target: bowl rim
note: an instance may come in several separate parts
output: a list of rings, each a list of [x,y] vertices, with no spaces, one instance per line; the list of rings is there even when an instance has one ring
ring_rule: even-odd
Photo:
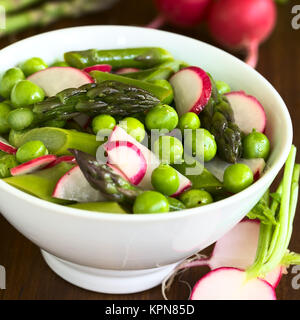
[[[68,32],[72,30],[91,29],[113,29],[146,30],[153,33],[169,35],[175,36],[179,39],[192,40],[201,43],[201,45],[209,47],[214,50],[218,51],[224,55],[228,56],[236,63],[242,65],[247,68],[252,72],[256,73],[257,77],[264,81],[265,85],[270,88],[276,98],[277,98],[282,110],[283,120],[287,125],[286,142],[278,157],[275,162],[261,178],[244,190],[223,200],[201,207],[186,209],[175,212],[151,214],[126,214],[114,213],[96,212],[64,206],[44,200],[38,198],[14,187],[5,182],[0,179],[0,190],[9,192],[16,197],[40,208],[55,211],[55,213],[63,214],[80,218],[110,221],[134,222],[149,221],[161,221],[188,217],[191,215],[202,214],[206,211],[223,209],[222,207],[232,205],[249,197],[254,192],[256,188],[260,188],[267,183],[271,176],[276,176],[284,164],[288,156],[292,144],[293,134],[293,130],[291,118],[285,103],[277,91],[268,80],[264,78],[261,74],[238,58],[223,50],[202,41],[186,36],[167,31],[165,31],[140,27],[116,25],[91,25],[87,26],[83,26],[63,28],[47,32],[32,36],[16,42],[2,49],[1,53],[15,46],[18,46],[29,40],[41,38],[49,34]]]

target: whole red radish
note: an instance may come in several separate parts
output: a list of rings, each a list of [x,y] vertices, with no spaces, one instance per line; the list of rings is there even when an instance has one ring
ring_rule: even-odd
[[[161,14],[147,27],[158,28],[166,22],[164,21],[168,21],[173,24],[179,26],[184,27],[188,27],[196,25],[202,21],[206,13],[209,4],[212,0],[154,0],[156,5]]]
[[[270,34],[275,26],[276,18],[276,7],[273,0],[219,0],[212,3],[208,17],[208,26],[213,37],[219,42],[225,46],[232,49],[247,49],[247,55],[246,62],[253,67],[256,66],[258,58],[258,50],[259,44],[265,40]]]

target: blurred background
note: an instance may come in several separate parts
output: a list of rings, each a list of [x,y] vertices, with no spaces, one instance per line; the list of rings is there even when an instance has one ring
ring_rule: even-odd
[[[294,126],[294,144],[300,149],[300,128],[298,124],[300,115],[300,0],[268,0],[66,0],[62,1],[48,0],[0,0],[0,49],[16,41],[44,32],[68,27],[90,25],[116,25],[149,26],[185,35],[211,44],[226,50],[252,65],[273,84],[285,101],[290,111]],[[0,290],[0,299],[162,299],[160,287],[135,295],[113,296],[89,292],[73,286],[58,277],[47,267],[40,254],[38,248],[16,231],[0,215],[0,233],[6,244],[0,247],[0,264],[5,265],[8,271],[7,280],[9,290]],[[293,289],[291,284],[294,274],[283,277],[278,289],[278,299],[300,300],[300,290]],[[186,299],[188,294],[186,286],[177,280],[168,296],[172,299]],[[300,252],[300,209],[295,220],[294,234],[290,247],[293,251]],[[192,285],[208,270],[204,267],[188,270],[183,279]],[[101,43],[95,43],[95,48],[101,48]]]

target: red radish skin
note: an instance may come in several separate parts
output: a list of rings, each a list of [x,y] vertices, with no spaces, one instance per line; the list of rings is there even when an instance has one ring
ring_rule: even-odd
[[[176,108],[177,111],[180,116],[188,112],[193,112],[199,114],[207,104],[211,96],[212,89],[212,85],[209,77],[205,71],[198,67],[192,66],[190,67],[184,68],[177,72],[170,78],[170,82],[173,88],[174,92],[174,96]]]
[[[11,169],[11,175],[14,176],[22,175],[31,173],[42,169],[46,167],[50,164],[56,161],[56,156],[54,155],[44,155],[46,156],[39,157],[35,159],[31,160]]]
[[[257,278],[246,281],[246,273],[243,271],[236,268],[219,268],[211,271],[199,280],[194,287],[191,295],[190,300],[277,300],[275,290],[267,281]]]
[[[76,164],[76,160],[74,156],[63,156],[56,158],[55,161],[54,161],[45,167],[45,169],[47,169],[53,167],[62,162],[68,162],[66,163]]]
[[[223,0],[221,1],[213,1],[210,10],[208,17],[208,24],[211,34],[218,42],[231,49],[246,49],[247,53],[246,63],[253,67],[256,66],[258,58],[258,50],[260,43],[264,41],[271,33],[276,23],[276,6],[274,0]]]
[[[153,190],[153,187],[151,183],[151,176],[154,169],[160,165],[160,161],[153,152],[146,147],[142,144],[137,141],[125,131],[125,130],[118,126],[115,126],[109,138],[108,142],[119,141],[128,141],[132,143],[138,147],[146,160],[147,164],[147,169],[145,175],[141,181],[138,186],[145,190]],[[177,172],[179,178],[180,184],[178,189],[175,194],[178,195],[185,190],[191,186],[191,181],[181,174],[182,173]]]
[[[147,163],[145,158],[143,154],[139,148],[134,144],[128,141],[113,141],[113,142],[106,143],[104,147],[108,155],[107,163],[113,165],[123,172],[128,178],[131,183],[135,185],[138,185],[144,177],[147,170]]]
[[[261,103],[254,96],[248,95],[242,91],[232,91],[234,92],[227,93],[226,96],[232,107],[234,114],[235,121],[241,130],[246,134],[251,133],[253,129],[259,132],[263,132],[265,131],[267,119],[265,111]]]
[[[209,162],[206,162],[205,165],[206,169],[210,171],[214,176],[222,182],[223,180],[224,173],[227,167],[231,165],[231,164],[218,158],[216,158]],[[247,165],[251,170],[253,174],[254,178],[255,181],[259,179],[263,173],[264,169],[266,165],[265,160],[261,158],[258,158],[254,159],[240,159],[236,162]]]
[[[93,78],[87,73],[81,70],[75,68],[69,67],[50,67],[35,73],[27,78],[27,79],[41,87],[45,92],[46,95],[50,97],[55,95],[59,92],[69,88],[77,88],[85,84],[92,83],[94,82]]]
[[[98,71],[107,72],[111,72],[112,68],[112,66],[107,64],[98,64],[100,65],[96,65],[84,68],[83,71],[87,73],[91,72],[92,71]]]
[[[64,175],[60,179],[57,183],[53,192],[52,197],[66,200],[75,201],[82,203],[87,202],[91,202],[106,201],[106,198],[97,190],[91,187],[79,167],[80,166],[76,166],[71,169]]]
[[[134,68],[122,68],[118,69],[115,73],[117,74],[121,74],[132,73],[140,71],[140,69]]]
[[[189,27],[194,26],[200,23],[204,18],[207,12],[211,0],[155,0],[156,7],[157,7],[160,13],[155,20],[152,21],[147,27],[154,28],[159,28],[167,22],[169,22],[174,25],[182,27]]]
[[[6,153],[11,154],[15,154],[17,151],[17,149],[8,143],[4,138],[0,137],[0,150]]]
[[[223,267],[232,267],[245,270],[252,265],[255,259],[259,236],[260,222],[256,220],[245,219],[238,224],[220,239],[216,243],[211,256],[209,259],[202,259],[180,265],[182,269],[199,266],[209,266],[212,271]],[[266,275],[264,279],[275,288],[278,285],[284,270],[282,266],[279,266]]]

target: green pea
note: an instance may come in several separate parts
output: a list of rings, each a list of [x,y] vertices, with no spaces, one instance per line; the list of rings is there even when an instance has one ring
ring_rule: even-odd
[[[173,194],[175,194],[179,187],[180,183],[178,175],[175,169],[168,165],[163,164],[153,170],[151,178],[151,182],[153,187],[159,192],[160,192],[165,195],[169,196]]]
[[[27,60],[20,65],[20,67],[23,71],[26,76],[29,76],[34,73],[45,69],[49,67],[48,66],[42,59],[37,57],[34,57]]]
[[[58,62],[54,62],[51,66],[52,67],[69,67],[69,65],[64,61],[56,61]]]
[[[230,92],[231,90],[230,86],[225,82],[223,81],[216,81],[215,84],[216,82],[216,87],[220,95],[224,94]]]
[[[178,211],[186,209],[186,207],[181,201],[176,198],[172,197],[167,197],[169,204],[169,211]]]
[[[11,94],[11,101],[13,106],[17,108],[22,107],[24,107],[43,101],[45,96],[43,89],[38,86],[30,81],[26,80],[23,80],[19,82],[13,87]]]
[[[168,201],[166,197],[160,193],[155,191],[145,191],[137,197],[134,203],[133,208],[133,213],[138,214],[147,214],[160,213],[164,213],[169,212],[169,205]]]
[[[160,158],[163,163],[176,164],[178,164],[182,162],[183,150],[183,146],[180,140],[175,137],[171,136],[161,136],[156,140],[154,144],[154,153]]]
[[[18,68],[11,68],[5,72],[0,82],[0,95],[5,98],[9,98],[13,87],[14,87],[14,85],[20,81],[25,79],[25,76],[22,70]]]
[[[204,129],[197,129],[195,130],[189,131],[185,131],[184,139],[185,146],[188,152],[192,153],[194,157],[195,156],[202,159],[207,162],[211,160],[215,157],[217,151],[217,147],[216,142],[214,137],[208,130]]]
[[[0,105],[0,134],[4,134],[9,132],[10,128],[9,124],[8,123],[7,118],[10,112],[11,112],[11,108],[7,103],[3,102],[1,102]]]
[[[54,120],[50,120],[44,123],[43,124],[44,127],[51,127],[62,128],[66,125],[66,121],[64,120],[58,120],[52,119]]]
[[[13,155],[5,154],[7,155],[2,156],[0,160],[0,177],[1,179],[6,178],[11,176],[10,169],[14,168],[14,167],[18,166],[18,163],[15,156]]]
[[[102,114],[103,115],[99,115],[93,118],[92,123],[92,128],[94,133],[97,134],[99,131],[106,130],[104,131],[113,130],[116,124],[116,120],[111,116],[110,115]]]
[[[33,123],[34,119],[34,114],[32,110],[27,108],[19,108],[10,112],[7,118],[8,123],[11,128],[18,131],[23,130],[29,127]]]
[[[192,208],[206,205],[212,203],[213,201],[211,194],[204,190],[192,189],[194,190],[189,190],[180,195],[180,199],[186,207],[187,208]]]
[[[237,193],[245,189],[253,183],[253,174],[251,170],[247,165],[243,164],[233,164],[226,168],[225,173],[224,171],[223,183],[225,188],[228,192]]]
[[[265,160],[268,158],[270,151],[270,143],[267,137],[262,133],[261,133],[254,130],[252,132],[246,136],[243,140],[243,157],[247,159],[258,158],[264,158]]]
[[[200,128],[201,124],[199,117],[195,113],[191,112],[189,112],[182,115],[179,120],[179,127],[183,132],[184,130],[185,129],[196,129]]]
[[[165,129],[172,131],[177,126],[178,122],[178,115],[174,108],[168,105],[158,105],[151,109],[147,114],[145,119],[145,123],[148,130],[156,129],[160,130]]]
[[[131,117],[125,117],[119,124],[119,126],[125,130],[125,131],[139,142],[143,141],[145,137],[145,129],[143,123],[138,120],[138,119]]]
[[[173,88],[169,82],[167,80],[163,79],[158,79],[160,80],[154,80],[150,82],[158,86],[160,86],[166,89],[171,93],[168,97],[164,102],[165,104],[169,105],[173,102],[174,98],[174,95]]]
[[[34,159],[48,154],[48,151],[46,147],[43,142],[39,141],[29,141],[23,145],[19,148],[18,149],[16,153],[16,157],[18,162],[23,163]]]

